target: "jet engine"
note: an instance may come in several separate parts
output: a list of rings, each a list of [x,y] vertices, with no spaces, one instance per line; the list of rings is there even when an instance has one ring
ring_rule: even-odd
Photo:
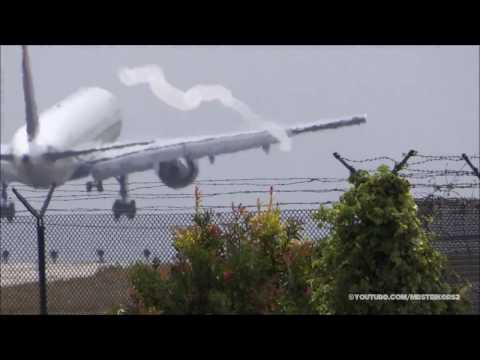
[[[177,189],[185,187],[193,183],[193,181],[197,178],[199,171],[198,165],[197,161],[189,159],[182,158],[167,162],[161,162],[156,166],[155,170],[160,180],[166,185],[171,188]]]

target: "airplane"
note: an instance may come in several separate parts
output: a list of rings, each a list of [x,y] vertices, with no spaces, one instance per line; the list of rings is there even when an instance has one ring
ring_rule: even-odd
[[[68,97],[42,113],[38,114],[34,93],[34,86],[28,48],[22,45],[22,68],[26,123],[15,132],[10,144],[0,144],[0,178],[1,184],[0,215],[11,222],[15,216],[15,204],[7,199],[7,186],[13,182],[19,182],[35,188],[53,189],[70,181],[90,178],[86,183],[86,191],[103,191],[103,181],[109,178],[115,178],[119,184],[119,199],[115,200],[112,209],[115,221],[125,214],[128,219],[134,219],[136,212],[136,202],[128,198],[128,185],[127,176],[131,173],[153,170],[163,184],[174,189],[186,187],[194,182],[199,173],[198,160],[207,157],[213,165],[216,156],[260,147],[268,154],[271,145],[280,142],[266,130],[246,131],[220,135],[201,136],[173,139],[154,139],[149,141],[124,143],[117,142],[122,129],[122,117],[118,101],[112,93],[102,88],[96,87],[83,88]],[[289,137],[311,132],[338,128],[366,123],[366,116],[356,116],[334,121],[296,124],[285,129]]]

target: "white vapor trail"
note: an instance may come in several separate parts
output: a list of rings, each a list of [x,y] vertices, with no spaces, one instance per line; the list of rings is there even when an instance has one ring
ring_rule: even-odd
[[[288,136],[286,130],[277,124],[273,122],[265,120],[254,112],[244,103],[233,96],[230,90],[221,85],[205,85],[201,84],[193,86],[185,92],[175,87],[168,82],[161,67],[157,65],[146,65],[141,67],[131,68],[123,68],[119,70],[118,75],[122,83],[128,86],[132,86],[142,84],[148,84],[155,96],[170,106],[182,111],[190,111],[198,107],[202,102],[218,100],[226,107],[230,108],[238,112],[244,120],[256,127],[267,131],[278,140],[282,151],[290,151],[291,147],[291,140]]]

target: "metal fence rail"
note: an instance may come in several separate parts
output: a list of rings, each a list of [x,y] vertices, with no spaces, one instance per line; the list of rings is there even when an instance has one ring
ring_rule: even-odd
[[[129,287],[126,269],[137,261],[164,263],[170,262],[175,253],[172,243],[174,228],[192,224],[192,214],[140,214],[133,220],[122,219],[117,223],[111,214],[93,214],[46,215],[44,221],[46,232],[48,311],[52,313],[107,313],[119,305],[129,302]],[[479,200],[439,199],[417,200],[421,214],[434,214],[434,222],[428,227],[438,235],[434,246],[448,257],[450,266],[461,276],[473,284],[474,311],[479,313],[479,283],[480,207]],[[35,220],[26,216],[18,216],[12,224],[2,218],[0,226],[0,314],[38,314],[38,282]],[[295,218],[303,223],[305,237],[312,239],[321,239],[327,234],[316,226],[311,216],[315,209],[282,210],[282,218]],[[215,214],[215,221],[220,224],[230,222],[232,215],[229,211]]]

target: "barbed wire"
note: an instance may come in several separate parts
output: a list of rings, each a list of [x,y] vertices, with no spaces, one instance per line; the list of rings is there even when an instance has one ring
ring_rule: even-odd
[[[102,199],[109,199],[118,196],[118,191],[105,192],[105,191],[97,194],[88,195],[83,192],[79,193],[72,193],[56,195],[55,198],[56,201],[72,201],[79,200]],[[479,186],[479,182],[472,181],[474,182],[461,182],[440,184],[432,183],[411,183],[412,188],[417,188],[421,187],[426,188],[447,188],[472,189]],[[194,198],[195,194],[193,193],[182,193],[178,192],[170,193],[158,193],[154,192],[142,193],[135,193],[131,191],[137,198],[162,199]],[[232,191],[210,192],[202,192],[202,197],[210,197],[230,195],[255,194],[268,194],[270,191],[270,186],[264,186],[266,190],[242,190]],[[347,191],[347,188],[305,189],[276,189],[272,186],[274,193],[326,193],[343,192]],[[32,195],[28,196],[29,201],[38,199],[43,201],[45,195]],[[156,188],[150,187],[151,191]]]
[[[195,185],[202,187],[217,186],[241,186],[262,187],[268,185],[279,187],[297,185],[303,185],[313,183],[337,183],[348,182],[348,178],[308,177],[253,177],[249,178],[213,178],[199,179],[195,181]],[[456,170],[438,169],[416,169],[411,167],[413,166],[436,161],[453,161],[457,162],[462,161],[464,166],[466,165],[462,156],[456,155],[434,155],[414,154],[412,157],[423,159],[420,161],[409,161],[406,168],[402,169],[400,176],[412,179],[424,179],[445,176],[457,177],[466,176],[476,176],[473,171]],[[153,190],[157,188],[166,188],[168,187],[159,181],[133,181],[128,183],[131,192],[142,190]],[[364,163],[376,161],[387,160],[396,164],[396,160],[387,156],[376,157],[358,160],[341,157],[344,160],[356,163]],[[63,185],[62,188],[56,189],[56,193],[69,193],[71,196],[74,189],[78,189],[85,188],[85,184],[70,184]],[[28,192],[33,193],[42,191],[21,184],[17,187],[24,192]],[[113,194],[117,191],[105,189],[103,194]],[[480,159],[479,155],[470,155],[470,159]],[[363,169],[369,172],[375,172],[377,169]],[[114,186],[116,182],[105,184],[105,186]]]
[[[399,175],[402,177],[411,178],[432,177],[451,176],[462,177],[467,176],[475,176],[475,173],[473,171],[451,170],[443,170],[435,169],[431,170],[415,169],[407,169],[403,171],[411,171],[407,173],[400,173]]]
[[[356,160],[358,159],[351,159],[344,157],[340,157],[344,160],[355,163],[363,163],[376,161],[385,160],[392,161],[390,162],[396,163],[396,160],[390,157],[383,156],[379,156],[381,157],[377,157],[364,159]]]
[[[283,195],[296,194],[304,196],[313,195],[307,199],[300,196],[294,199],[286,198],[276,202],[281,206],[317,206],[321,204],[328,204],[339,199],[311,198],[315,195],[324,196],[343,194],[349,187],[349,177],[323,177],[308,176],[304,177],[250,177],[228,178],[206,178],[197,180],[191,185],[200,188],[202,199],[224,199],[224,203],[208,204],[207,200],[203,207],[209,209],[222,209],[231,208],[231,201],[233,196],[245,195],[245,203],[249,201],[248,195],[268,195],[273,188],[273,194]],[[464,170],[466,163],[462,157],[457,155],[429,155],[418,154],[411,156],[420,159],[420,161],[407,162],[407,166],[398,175],[410,181],[412,192],[415,198],[430,198],[436,196],[465,198],[476,197],[473,192],[480,188],[480,182],[473,171]],[[129,198],[137,200],[163,201],[168,204],[159,204],[137,207],[137,211],[144,212],[192,211],[194,205],[176,204],[168,203],[172,201],[191,200],[195,198],[195,192],[173,191],[159,180],[148,181],[129,181]],[[104,188],[103,192],[94,191],[88,194],[84,183],[68,183],[56,189],[49,213],[82,212],[101,212],[110,211],[110,202],[106,208],[96,208],[73,206],[62,208],[61,204],[71,204],[82,201],[97,200],[113,200],[118,198],[118,183],[113,180],[104,183]],[[20,184],[15,187],[22,192],[28,200],[34,203],[43,202],[46,190],[33,188]],[[416,168],[421,164],[441,161],[463,162],[463,166],[457,169],[439,168]],[[358,163],[364,163],[387,160],[398,164],[392,157],[380,156],[361,160],[342,158],[347,161]],[[209,187],[219,187],[221,191],[209,191]],[[18,209],[17,214],[28,213],[23,209]],[[480,159],[478,155],[471,155],[470,159]],[[375,173],[378,169],[365,169],[369,172]],[[249,204],[245,207],[257,207],[257,204]],[[467,190],[473,190],[470,195]]]
[[[173,211],[171,210],[180,211],[188,210],[190,212],[195,212],[195,205],[187,206],[163,205],[156,205],[154,206],[148,206],[138,207],[136,211],[149,211],[156,212]],[[48,209],[48,213],[72,213],[81,215],[83,213],[104,213],[109,209],[101,208],[67,208],[63,209],[54,208]],[[228,205],[224,204],[212,204],[208,205],[202,204],[201,208],[206,209],[228,209],[237,208],[240,206],[244,208],[258,208],[265,209],[270,205],[264,204],[243,204],[239,203],[237,204],[232,204]],[[274,202],[273,206],[310,206],[329,205],[335,203],[332,201],[318,201],[302,202]],[[29,214],[28,210],[18,210],[18,214]],[[25,222],[29,224],[32,222]]]
[[[202,186],[210,185],[219,186],[286,186],[307,184],[316,183],[335,183],[348,182],[348,178],[300,178],[304,180],[289,183],[279,182],[281,183],[270,182],[260,183],[256,182],[244,183],[238,183],[236,179],[232,178],[229,182],[225,181],[221,183],[213,183],[215,182],[204,183],[201,181],[195,181],[193,185]],[[408,173],[400,173],[400,176],[408,178],[431,177],[438,177],[447,175],[459,177],[464,176],[475,176],[474,171],[436,169],[407,169]],[[142,181],[133,181],[128,183],[130,191],[145,190],[149,190],[157,188],[169,188],[159,181],[140,182]],[[70,193],[73,191],[85,192],[85,184],[70,184],[66,183],[61,188],[55,189],[56,193],[66,192]],[[19,183],[16,188],[25,192],[36,193],[44,193],[46,189],[36,189]],[[267,177],[256,179],[252,178],[251,181],[268,181]],[[107,193],[117,191],[105,189],[103,192]],[[103,186],[116,186],[116,183],[106,184]],[[135,186],[144,184],[152,184],[148,186]],[[377,169],[370,169],[369,172],[375,172]],[[83,188],[77,190],[75,188]]]
[[[417,154],[412,155],[412,158],[416,157],[417,158],[424,159],[419,161],[409,161],[408,164],[409,166],[414,165],[424,164],[429,162],[440,161],[465,161],[462,156],[458,155],[426,155],[417,153]],[[340,156],[343,160],[354,163],[365,163],[383,160],[387,160],[396,164],[398,161],[390,157],[384,156],[362,159],[351,159],[344,157]],[[480,155],[470,155],[469,158],[472,159],[480,159]],[[403,154],[404,157],[407,154]]]
[[[303,177],[301,178],[260,178],[238,179],[233,178],[227,179],[210,179],[196,180],[193,184],[200,186],[264,186],[268,185],[277,186],[288,186],[302,184],[306,184],[315,182],[322,183],[330,183],[347,182],[349,178],[325,178]],[[158,181],[133,181],[128,183],[130,190],[149,189],[158,187],[167,188],[169,187]],[[56,192],[69,192],[74,190],[69,188],[81,188],[82,192],[85,188],[85,184],[70,184],[69,183],[62,185],[62,188],[56,189]],[[44,189],[35,189],[23,184],[19,184],[16,188],[31,192],[44,192]],[[107,183],[103,186],[113,186],[118,185],[115,183]],[[244,184],[238,181],[251,181]],[[284,181],[294,180],[296,181],[286,182]],[[131,186],[138,186],[135,188],[131,188]],[[273,182],[279,180],[283,182]],[[265,184],[258,182],[266,182]],[[141,186],[143,185],[150,185],[148,186]]]

